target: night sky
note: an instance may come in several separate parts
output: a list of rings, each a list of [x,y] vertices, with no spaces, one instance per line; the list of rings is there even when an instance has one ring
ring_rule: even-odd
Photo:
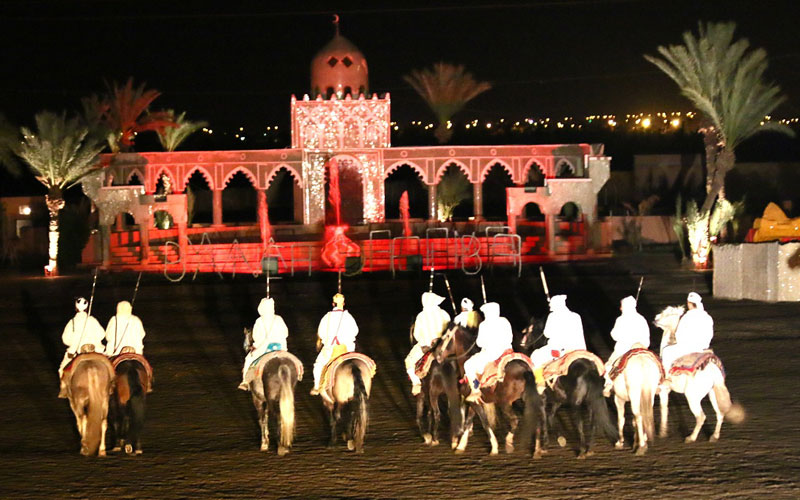
[[[696,28],[698,20],[734,20],[739,24],[738,35],[748,37],[753,45],[766,48],[770,57],[770,77],[782,86],[790,101],[775,113],[780,117],[800,116],[800,48],[797,24],[798,16],[790,1],[603,1],[485,2],[460,6],[458,2],[394,2],[404,7],[328,2],[284,2],[282,7],[270,7],[271,2],[138,1],[73,1],[51,2],[4,0],[0,5],[0,45],[4,70],[0,85],[0,108],[14,123],[30,123],[38,110],[78,110],[81,97],[104,89],[104,80],[125,81],[129,76],[163,92],[153,107],[185,110],[190,119],[207,119],[214,128],[288,126],[290,94],[301,95],[309,90],[309,65],[312,57],[332,36],[331,13],[340,13],[342,34],[356,44],[368,58],[371,91],[391,92],[393,118],[401,123],[415,119],[433,120],[426,107],[401,78],[410,71],[441,60],[463,64],[479,78],[494,83],[494,89],[474,100],[458,118],[515,118],[606,113],[650,112],[691,109],[669,80],[641,56],[654,53],[659,44],[679,43],[682,31]]]

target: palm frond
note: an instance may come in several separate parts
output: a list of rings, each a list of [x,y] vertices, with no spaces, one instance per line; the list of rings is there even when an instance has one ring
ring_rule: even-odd
[[[166,112],[170,117],[175,126],[164,128],[158,131],[160,144],[168,151],[173,151],[191,135],[203,128],[208,126],[208,123],[204,121],[193,122],[185,118],[185,111],[176,116],[174,110],[167,110]]]

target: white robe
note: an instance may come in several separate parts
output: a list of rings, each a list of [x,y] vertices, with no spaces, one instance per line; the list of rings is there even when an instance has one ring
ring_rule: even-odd
[[[662,351],[662,362],[667,373],[674,362],[674,361],[680,357],[691,353],[700,352],[709,348],[713,335],[713,318],[701,307],[688,310],[682,317],[675,333],[675,337],[676,343],[665,347]]]
[[[102,342],[105,336],[105,332],[100,324],[94,317],[90,316],[85,312],[77,312],[73,318],[68,322],[63,331],[62,336],[62,341],[67,347],[66,351],[58,370],[60,378],[64,368],[79,351],[82,345],[90,344],[94,346],[96,352],[103,353],[105,348]]]
[[[274,314],[257,318],[254,324],[252,333],[253,347],[251,351],[246,355],[243,368],[243,379],[251,364],[257,359],[268,352],[280,350],[288,350],[287,342],[288,336],[288,329],[282,317]]]
[[[438,302],[434,301],[441,299],[434,295],[437,299],[432,299],[426,304],[423,296],[423,310],[417,315],[414,326],[414,337],[417,342],[413,347],[405,359],[405,365],[407,373],[413,384],[418,384],[422,381],[416,376],[415,369],[416,362],[425,354],[423,348],[429,348],[434,340],[440,338],[443,332],[450,320],[449,314],[438,306]]]
[[[117,314],[110,319],[106,329],[105,337],[107,342],[105,354],[108,356],[115,356],[119,354],[124,347],[132,347],[137,354],[143,354],[143,340],[145,333],[141,320],[136,316],[132,314],[128,315],[123,315]]]
[[[454,322],[460,326],[465,327],[477,327],[480,322],[479,314],[475,311],[470,310],[461,312],[454,318]]]
[[[347,352],[355,351],[355,342],[358,332],[358,327],[353,317],[347,310],[335,309],[330,311],[322,318],[318,327],[318,337],[321,341],[323,345],[314,363],[313,371],[315,387],[319,387],[319,383],[324,366],[329,362],[335,345],[345,345]]]
[[[586,346],[581,318],[578,314],[571,311],[564,304],[553,307],[555,308],[548,316],[543,334],[548,340],[546,345],[532,352],[531,359],[535,367],[539,367],[571,351],[578,350],[585,350]]]
[[[648,323],[643,316],[636,311],[635,303],[627,306],[623,303],[622,314],[618,317],[610,334],[612,339],[616,341],[614,349],[606,364],[606,373],[612,367],[614,362],[620,357],[633,348],[634,344],[640,344],[645,348],[650,347],[650,331]]]
[[[499,315],[499,305],[495,303],[486,303],[481,308],[485,315],[484,321],[480,323],[476,344],[481,350],[466,361],[464,365],[465,375],[471,384],[477,379],[479,374],[483,372],[487,364],[496,360],[501,356],[503,352],[512,348],[513,334],[511,326],[507,319]]]

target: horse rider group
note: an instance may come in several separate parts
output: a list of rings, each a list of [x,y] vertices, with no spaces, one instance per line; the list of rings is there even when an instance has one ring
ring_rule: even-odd
[[[476,345],[480,350],[469,358],[464,365],[465,378],[472,391],[466,399],[472,402],[480,397],[480,376],[489,363],[495,362],[507,351],[512,349],[513,336],[511,326],[507,319],[501,316],[499,304],[489,301],[479,308],[485,317],[482,322],[470,299],[464,298],[461,303],[462,309],[453,322],[464,327],[478,327]],[[545,345],[533,351],[530,356],[534,369],[534,375],[539,393],[543,392],[545,388],[543,372],[545,365],[574,351],[587,349],[581,317],[566,306],[567,295],[556,295],[549,300],[550,313],[547,318],[543,333],[547,341]],[[687,298],[687,312],[680,320],[675,336],[675,343],[664,348],[662,363],[667,374],[675,360],[684,355],[708,349],[713,335],[713,320],[704,309],[700,295],[692,291]],[[439,306],[445,299],[429,291],[422,295],[423,310],[417,316],[414,326],[415,343],[405,360],[406,369],[412,384],[412,394],[417,395],[420,391],[420,381],[415,372],[415,364],[431,346],[434,341],[442,336],[449,322],[450,316]],[[620,313],[611,332],[615,347],[606,364],[604,395],[610,396],[611,381],[607,374],[615,361],[634,347],[650,348],[650,332],[648,322],[636,310],[637,301],[633,296],[627,296],[620,301]]]
[[[117,304],[116,313],[109,321],[105,330],[96,319],[87,312],[89,302],[83,297],[78,297],[75,301],[76,312],[66,325],[62,334],[62,341],[66,346],[66,351],[58,370],[60,380],[66,366],[79,354],[85,351],[101,353],[111,357],[116,356],[123,352],[132,352],[142,355],[145,332],[141,321],[136,315],[132,314],[132,307],[130,302],[122,301]],[[83,348],[89,344],[93,348]]]

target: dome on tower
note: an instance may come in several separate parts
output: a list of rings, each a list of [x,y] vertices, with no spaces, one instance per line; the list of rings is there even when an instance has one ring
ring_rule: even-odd
[[[368,93],[368,72],[366,59],[359,49],[351,42],[339,34],[338,19],[335,23],[336,33],[332,40],[321,49],[313,58],[311,64],[311,87],[312,97],[320,95],[328,99],[334,95],[342,98],[348,94],[355,96]]]

